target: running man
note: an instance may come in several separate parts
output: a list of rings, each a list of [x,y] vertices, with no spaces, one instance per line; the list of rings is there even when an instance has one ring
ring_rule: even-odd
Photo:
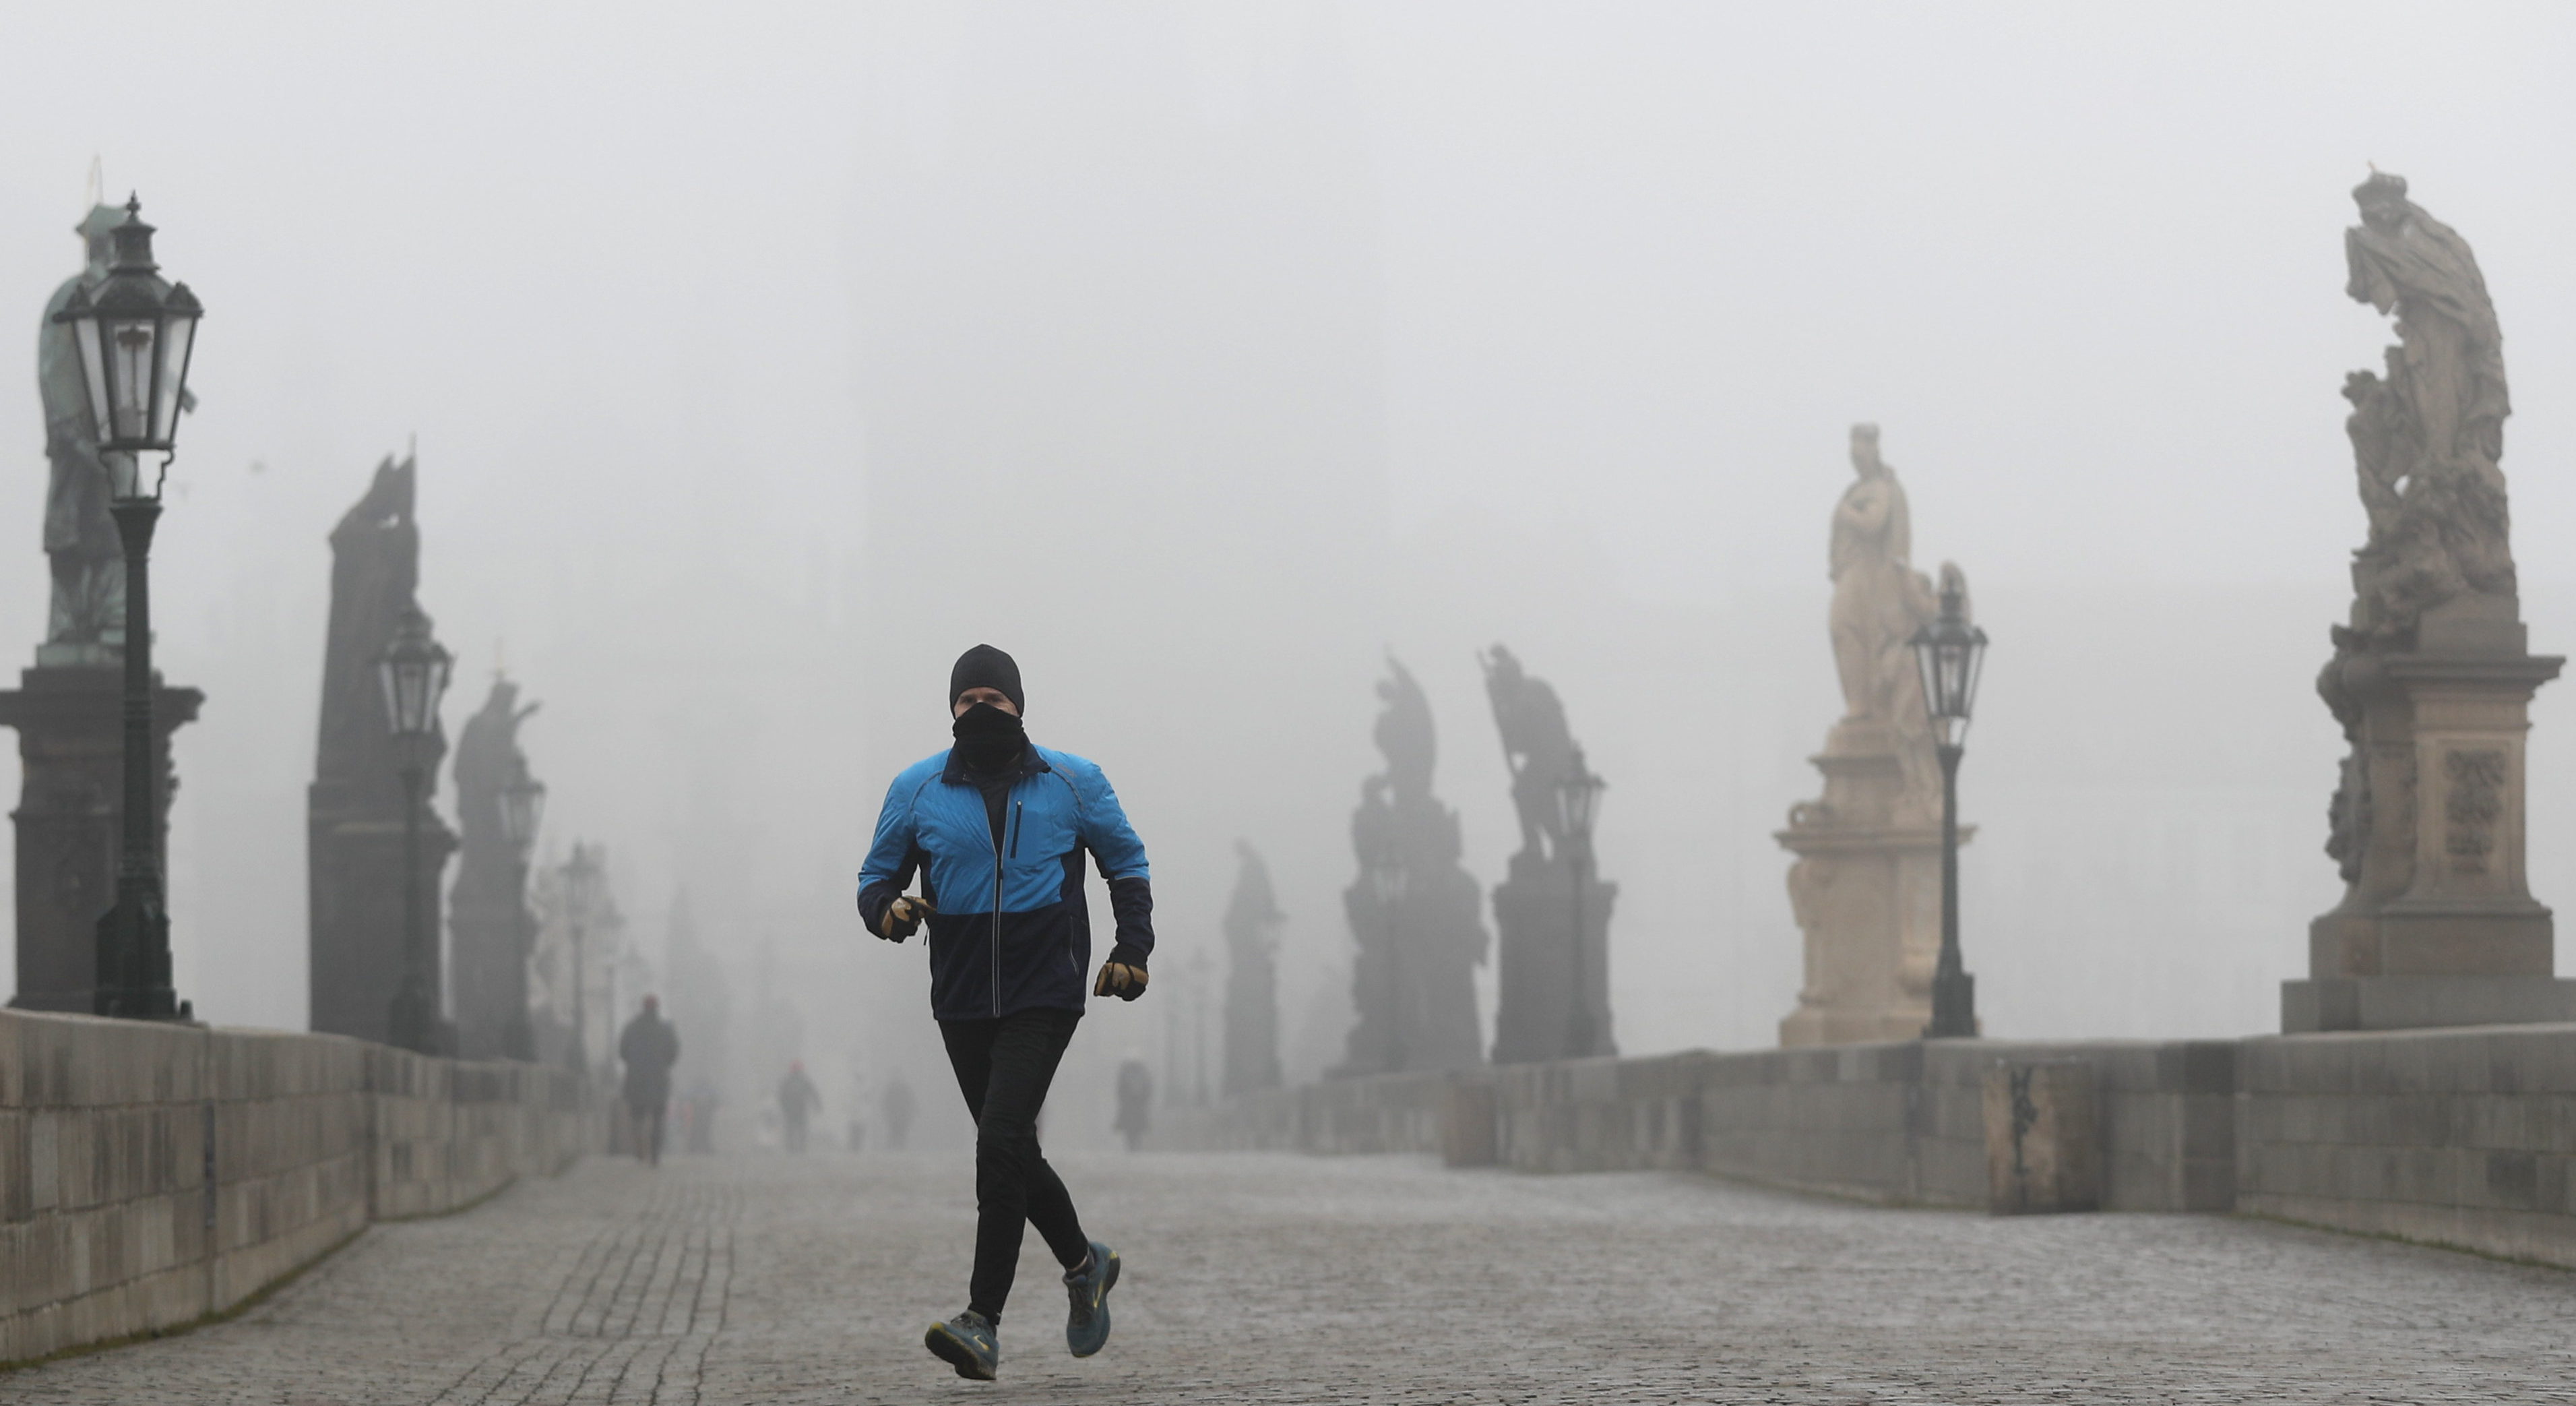
[[[948,690],[954,746],[905,769],[890,786],[859,881],[858,909],[870,932],[898,944],[928,923],[932,1009],[967,1106],[977,1122],[976,1187],[978,1222],[968,1308],[927,1331],[924,1344],[965,1378],[993,1380],[999,1364],[998,1325],[1015,1273],[1025,1223],[1033,1225],[1060,1262],[1071,1301],[1066,1342],[1076,1358],[1099,1352],[1111,1331],[1106,1296],[1119,1277],[1118,1254],[1086,1237],[1071,1198],[1038,1146],[1037,1120],[1053,1076],[1084,1010],[1091,935],[1081,867],[1088,852],[1109,884],[1115,942],[1089,993],[1132,1001],[1144,992],[1153,938],[1147,857],[1101,769],[1083,758],[1031,744],[1023,728],[1024,698],[1017,663],[999,649],[979,644],[956,660]],[[923,878],[919,896],[905,895],[917,871]]]

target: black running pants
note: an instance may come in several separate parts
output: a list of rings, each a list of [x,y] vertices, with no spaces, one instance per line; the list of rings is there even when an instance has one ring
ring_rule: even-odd
[[[1033,1008],[999,1018],[940,1021],[943,1040],[967,1106],[977,1122],[976,1175],[978,1222],[969,1307],[997,1322],[1014,1280],[1025,1224],[1034,1225],[1058,1260],[1069,1269],[1082,1263],[1089,1245],[1068,1192],[1041,1153],[1036,1124],[1051,1082],[1081,1016],[1075,1011]]]

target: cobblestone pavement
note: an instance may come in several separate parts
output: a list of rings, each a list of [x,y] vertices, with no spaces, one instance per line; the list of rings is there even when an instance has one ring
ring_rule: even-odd
[[[1126,1256],[1111,1347],[1082,1363],[1063,1351],[1061,1291],[1034,1235],[1004,1332],[1003,1381],[968,1384],[920,1349],[921,1327],[960,1306],[973,1217],[963,1157],[677,1159],[658,1172],[601,1160],[455,1217],[380,1227],[251,1314],[208,1330],[0,1376],[0,1402],[86,1403],[1045,1402],[2576,1402],[2576,1276],[2252,1221],[2208,1217],[2094,1216],[2000,1220],[1970,1214],[1875,1210],[1660,1174],[1548,1177],[1446,1172],[1422,1159],[1156,1156],[1064,1159],[1090,1228]]]

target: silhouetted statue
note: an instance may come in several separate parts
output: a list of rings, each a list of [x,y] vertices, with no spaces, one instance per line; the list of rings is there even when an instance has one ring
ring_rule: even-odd
[[[1275,954],[1283,915],[1278,910],[1266,865],[1248,842],[1238,841],[1239,875],[1222,923],[1229,953],[1225,1014],[1222,1092],[1227,1095],[1278,1087],[1282,1080],[1278,1048]]]
[[[1522,842],[1493,898],[1500,953],[1494,1062],[1513,1063],[1615,1053],[1607,994],[1607,924],[1618,888],[1594,875],[1590,835],[1569,833],[1569,795],[1590,777],[1553,686],[1529,676],[1509,649],[1498,643],[1480,657],[1492,709],[1512,778],[1511,793],[1521,824]]]
[[[533,786],[526,758],[517,741],[518,728],[539,706],[518,704],[518,686],[497,675],[485,703],[461,728],[453,768],[460,847],[459,873],[449,895],[455,1013],[460,1056],[471,1059],[536,1057],[529,1017],[528,967],[535,924],[527,903],[528,853],[509,836],[502,817],[512,791]]]
[[[414,462],[387,457],[377,468],[367,491],[330,534],[334,563],[314,782],[309,793],[310,990],[313,1030],[387,1041],[390,1005],[404,969],[403,795],[398,744],[391,729],[377,662],[405,610],[415,607],[420,537],[413,519]],[[438,932],[439,875],[456,842],[431,805],[445,740],[435,733],[428,747],[420,862],[427,931]]]
[[[1472,970],[1485,959],[1487,938],[1479,913],[1478,884],[1463,868],[1457,816],[1431,793],[1437,741],[1427,699],[1409,671],[1390,657],[1389,676],[1376,687],[1385,705],[1373,735],[1386,760],[1385,771],[1367,779],[1353,821],[1353,842],[1362,872],[1345,894],[1346,911],[1359,949],[1353,969],[1357,1017],[1338,1076],[1460,1067],[1481,1063],[1480,1025]]]
[[[77,228],[86,245],[86,268],[62,284],[47,303],[39,330],[37,363],[50,473],[42,535],[51,570],[52,587],[47,642],[38,655],[39,664],[107,664],[118,660],[124,632],[124,577],[120,539],[108,508],[110,483],[98,446],[98,431],[89,403],[73,327],[53,320],[77,289],[94,287],[105,277],[112,252],[109,231],[126,218],[123,209],[99,204]]]

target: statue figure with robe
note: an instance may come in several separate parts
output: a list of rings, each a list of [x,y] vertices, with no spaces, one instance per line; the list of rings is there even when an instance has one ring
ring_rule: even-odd
[[[528,852],[510,833],[504,818],[514,792],[539,791],[517,733],[538,704],[520,704],[518,685],[497,675],[486,700],[460,730],[453,764],[460,859],[457,876],[449,894],[450,968],[460,1057],[534,1059],[535,1047],[530,1015],[528,968],[534,933],[534,917],[527,905]]]
[[[121,656],[124,626],[124,573],[119,533],[108,510],[109,484],[72,327],[54,320],[78,289],[93,288],[105,278],[112,253],[110,231],[126,217],[122,208],[97,204],[76,229],[86,247],[85,268],[61,284],[46,304],[38,332],[38,377],[50,471],[41,539],[52,573],[47,643],[39,650],[39,664],[99,665],[115,663]]]
[[[1494,1063],[1516,1063],[1616,1054],[1608,992],[1608,927],[1619,886],[1598,878],[1589,835],[1568,833],[1567,799],[1588,784],[1598,788],[1572,735],[1564,706],[1554,686],[1529,674],[1511,650],[1498,643],[1480,655],[1490,704],[1512,780],[1511,795],[1521,826],[1522,848],[1509,858],[1506,878],[1492,893],[1499,952]]]
[[[1278,1087],[1282,1081],[1277,1032],[1276,953],[1283,915],[1278,908],[1266,863],[1247,841],[1238,841],[1239,873],[1221,924],[1229,955],[1225,1003],[1222,1091],[1225,1096]]]
[[[1898,810],[1906,821],[1937,813],[1940,779],[1911,640],[1938,613],[1938,598],[1929,580],[1910,565],[1910,519],[1906,495],[1893,470],[1881,457],[1878,426],[1864,423],[1850,429],[1850,457],[1857,476],[1834,508],[1829,548],[1829,573],[1834,586],[1829,613],[1830,636],[1849,723],[1882,728],[1893,736],[1905,780]]]

